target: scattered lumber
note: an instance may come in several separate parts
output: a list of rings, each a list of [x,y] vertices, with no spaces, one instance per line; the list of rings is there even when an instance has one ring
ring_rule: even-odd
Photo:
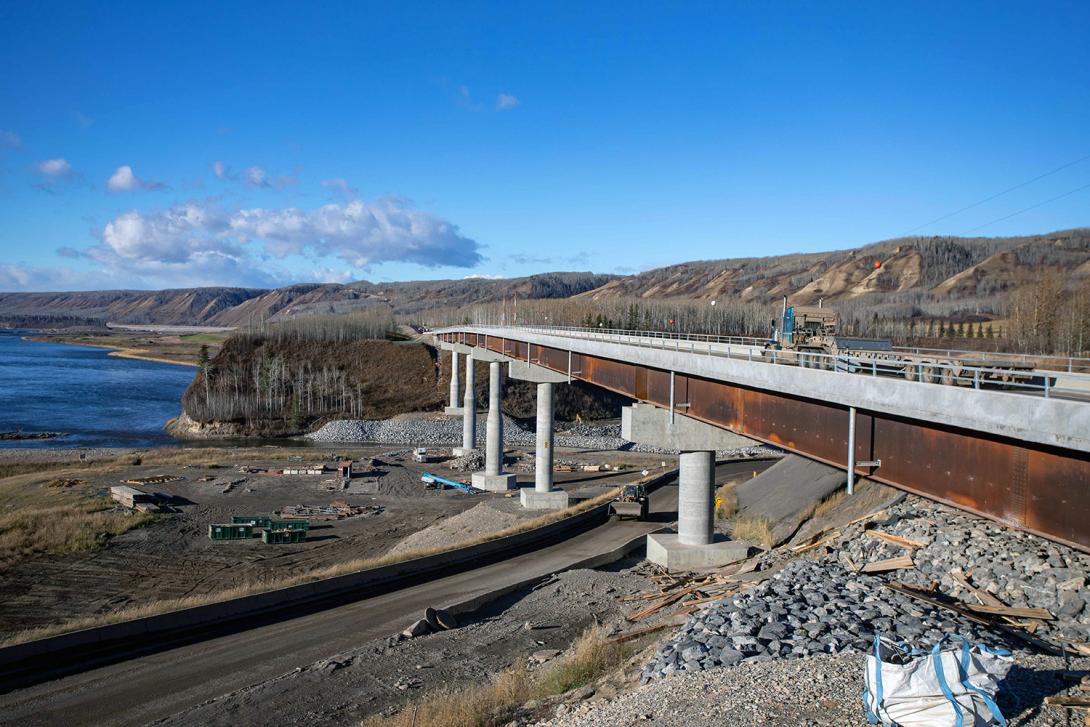
[[[839,530],[834,530],[824,537],[820,537],[819,533],[819,539],[811,543],[792,547],[790,551],[797,553],[802,553],[826,544],[840,537],[841,534]]]
[[[847,523],[847,527],[866,520],[882,518],[888,514],[886,509],[883,509],[867,514],[857,518]]]
[[[985,605],[999,607],[1006,606],[1000,600],[989,593],[972,585],[968,580],[968,576],[956,571],[950,574],[953,580],[976,597],[980,601],[981,605]]]
[[[875,573],[886,572],[906,568],[913,568],[914,564],[911,556],[906,555],[868,563],[862,567],[861,572],[866,573]]]
[[[670,628],[674,628],[679,625],[674,622],[667,622],[662,624],[625,633],[608,641],[609,644],[618,644],[627,642],[649,634],[664,630]]]
[[[997,616],[1016,618],[1022,618],[1042,620],[1052,620],[1056,617],[1046,609],[1040,608],[1022,608],[1016,607],[968,604],[963,604],[966,608],[974,612]]]
[[[1062,656],[1063,652],[1059,647],[1035,636],[990,618],[985,618],[985,614],[975,613],[967,608],[968,604],[960,602],[948,602],[935,597],[934,592],[922,591],[914,586],[896,581],[883,584],[885,587],[920,601],[955,612],[970,620],[980,624],[994,628],[1023,641],[1043,652],[1051,655]]]
[[[868,529],[863,532],[869,536],[876,537],[894,545],[913,550],[925,547],[930,543],[908,539],[875,529]]]
[[[846,551],[840,551],[838,555],[839,558],[845,566],[852,572],[859,573],[859,568],[852,560]]]

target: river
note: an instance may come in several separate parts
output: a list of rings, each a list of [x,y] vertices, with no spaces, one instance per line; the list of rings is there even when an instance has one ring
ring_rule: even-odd
[[[176,442],[162,429],[167,420],[179,414],[181,397],[196,372],[193,367],[111,357],[105,349],[56,343],[23,340],[19,331],[0,331],[0,431],[36,432],[51,431],[66,432],[67,436],[51,440],[0,440],[0,448],[21,447],[142,447],[169,444]]]

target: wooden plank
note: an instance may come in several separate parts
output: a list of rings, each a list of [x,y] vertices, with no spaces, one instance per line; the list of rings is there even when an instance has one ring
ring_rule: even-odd
[[[614,644],[618,644],[633,640],[649,634],[664,630],[670,628],[675,628],[679,625],[670,621],[662,624],[626,633],[607,641],[607,643]]]
[[[869,529],[864,531],[866,535],[879,538],[891,544],[913,550],[925,547],[930,543],[908,539],[875,529]]]
[[[885,587],[926,603],[955,612],[974,622],[994,628],[1021,640],[1048,654],[1059,656],[1063,656],[1063,651],[1053,644],[1027,633],[984,618],[970,611],[960,603],[952,604],[938,599],[907,584],[894,581],[883,584]]]
[[[1090,708],[1090,697],[1061,695],[1046,696],[1045,703],[1050,705],[1071,708]]]
[[[1052,620],[1056,617],[1046,609],[1040,608],[1027,608],[970,604],[964,604],[965,607],[977,613],[999,616],[1017,618],[1023,618],[1045,620]]]
[[[914,567],[912,557],[906,555],[873,562],[867,564],[862,567],[861,572],[866,573],[870,573],[885,572],[905,568],[910,568]]]
[[[828,535],[816,541],[809,544],[791,547],[792,552],[799,553],[805,552],[814,548],[818,547],[838,538],[841,534],[839,530],[834,530]]]
[[[957,571],[953,571],[950,575],[956,582],[976,597],[982,605],[1001,607],[1006,605],[991,594],[974,586],[969,582],[967,577]]]

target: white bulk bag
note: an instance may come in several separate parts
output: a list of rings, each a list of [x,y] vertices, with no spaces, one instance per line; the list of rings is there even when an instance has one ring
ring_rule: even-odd
[[[971,645],[963,638],[959,646],[942,646],[953,639],[946,637],[934,645],[930,652],[922,652],[903,643],[894,643],[881,639],[876,633],[873,652],[866,658],[864,699],[868,720],[872,724],[895,725],[899,727],[981,727],[994,724],[1007,725],[994,699],[999,684],[1014,663],[1009,651],[991,649],[979,644]]]

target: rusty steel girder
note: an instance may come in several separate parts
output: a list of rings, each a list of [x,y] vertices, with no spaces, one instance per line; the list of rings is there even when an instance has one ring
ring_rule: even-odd
[[[881,460],[880,468],[857,468],[857,474],[1038,534],[1090,553],[1090,454],[1041,445],[884,413],[859,410],[856,421],[855,461],[860,462]],[[688,404],[680,413],[836,467],[847,467],[848,408],[842,405],[681,374],[674,374],[674,402]],[[666,408],[670,406],[670,371],[509,339],[473,333],[447,333],[442,339],[481,347],[536,364],[638,400]]]

